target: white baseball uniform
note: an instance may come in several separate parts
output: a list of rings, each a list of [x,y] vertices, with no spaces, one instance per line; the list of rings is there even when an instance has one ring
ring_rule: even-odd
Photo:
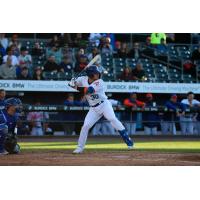
[[[185,116],[181,116],[180,119],[181,130],[183,135],[188,134],[192,135],[193,133],[194,135],[194,128],[196,124],[197,126],[197,123],[194,123],[197,121],[194,121],[193,116],[194,118],[194,113],[192,113],[188,114],[190,113],[186,114]],[[191,104],[193,106],[200,104],[200,102],[198,100],[194,99],[193,98],[192,102],[189,102],[188,99],[184,99],[180,102],[189,106]]]
[[[48,113],[46,112],[29,112],[27,116],[27,120],[29,121],[33,121],[34,122],[34,126],[33,126],[31,131],[31,135],[36,136],[40,136],[44,135],[42,124],[43,121],[44,123],[45,119],[48,119],[49,117]]]
[[[88,102],[90,107],[89,111],[86,116],[83,126],[81,130],[80,135],[78,142],[78,147],[82,149],[84,148],[87,138],[89,130],[103,115],[108,121],[110,121],[112,125],[115,129],[120,131],[125,129],[125,128],[122,124],[116,117],[111,104],[108,100],[106,95],[105,94],[105,88],[104,83],[102,79],[99,79],[95,81],[90,84],[88,82],[88,78],[87,76],[83,76],[76,79],[75,85],[79,87],[93,87],[95,91],[93,94],[86,94],[86,98]]]

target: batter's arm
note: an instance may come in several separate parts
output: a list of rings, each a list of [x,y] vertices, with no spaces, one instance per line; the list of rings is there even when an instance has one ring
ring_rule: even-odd
[[[104,91],[105,89],[105,85],[103,80],[101,79],[100,79],[96,81],[92,84],[91,92],[93,93],[101,91]]]

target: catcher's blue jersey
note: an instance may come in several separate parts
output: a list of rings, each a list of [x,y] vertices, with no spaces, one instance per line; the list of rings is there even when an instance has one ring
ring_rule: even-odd
[[[12,116],[8,114],[6,110],[1,110],[0,113],[0,125],[2,125],[2,126],[6,124],[8,128],[9,133],[10,132],[14,132],[15,126],[16,128],[17,120],[17,114],[16,114]]]
[[[17,114],[13,115],[14,116],[8,114],[6,110],[0,110],[0,153],[3,152],[4,152],[4,145],[3,147],[5,139],[7,130],[8,128],[8,132],[10,132],[14,133],[15,128],[17,123],[18,116]],[[5,131],[6,129],[6,133]]]
[[[4,100],[0,100],[0,107],[6,106],[5,105],[5,101]]]

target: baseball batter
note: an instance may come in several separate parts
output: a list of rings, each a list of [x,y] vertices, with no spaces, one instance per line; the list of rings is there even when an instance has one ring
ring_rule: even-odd
[[[113,127],[117,130],[128,147],[130,150],[133,146],[133,142],[122,124],[116,117],[111,104],[107,99],[107,97],[105,94],[105,88],[104,83],[102,79],[100,79],[100,73],[98,70],[97,66],[93,65],[86,69],[86,72],[87,76],[78,77],[77,79],[70,82],[70,86],[71,86],[79,90],[79,91],[83,90],[90,107],[89,112],[88,112],[81,130],[77,148],[73,151],[73,153],[78,154],[83,152],[87,138],[89,130],[103,115],[108,121],[110,121]]]

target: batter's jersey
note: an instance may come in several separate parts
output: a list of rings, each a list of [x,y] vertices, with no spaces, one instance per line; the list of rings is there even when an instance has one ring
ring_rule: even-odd
[[[107,98],[107,96],[105,94],[105,87],[104,83],[102,79],[99,79],[95,81],[90,84],[88,82],[88,76],[81,76],[83,77],[78,77],[76,81],[76,85],[79,87],[90,87],[90,86],[94,88],[95,92],[92,94],[86,94],[86,98],[90,106],[94,106],[99,103],[101,103],[101,102],[106,100]]]

